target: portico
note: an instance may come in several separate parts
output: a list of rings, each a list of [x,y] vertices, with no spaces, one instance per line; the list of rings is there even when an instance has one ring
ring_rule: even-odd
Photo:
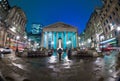
[[[56,49],[57,49],[58,45],[58,40],[61,39],[62,41],[62,47],[63,49],[70,48],[72,49],[77,47],[77,29],[76,28],[66,24],[59,22],[48,26],[44,28],[43,27],[42,40],[41,46],[46,48],[49,49],[53,49],[51,48]]]

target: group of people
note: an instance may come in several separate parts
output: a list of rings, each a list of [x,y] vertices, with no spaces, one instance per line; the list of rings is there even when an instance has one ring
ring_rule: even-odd
[[[59,60],[61,60],[61,57],[64,51],[67,51],[65,50],[64,50],[60,48],[57,50],[57,51],[59,55]],[[68,49],[68,51],[67,49],[68,59],[71,59],[71,49]]]

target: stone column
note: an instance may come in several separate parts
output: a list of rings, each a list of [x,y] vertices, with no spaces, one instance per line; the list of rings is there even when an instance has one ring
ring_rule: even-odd
[[[63,37],[64,35],[63,39],[64,37],[63,44],[64,42],[63,46],[65,50],[66,48],[66,33],[65,31]]]
[[[16,21],[15,19],[16,23],[18,23],[19,17],[20,16],[16,15]]]
[[[68,40],[68,32],[66,32],[66,49],[68,46],[67,44]]]
[[[54,42],[54,49],[56,49],[56,41],[57,35],[56,37],[57,33],[55,31],[54,34],[54,38],[53,36]]]
[[[54,42],[53,37],[53,31],[51,32],[52,36],[52,37],[51,41],[52,39],[51,44],[52,49],[53,47],[53,40]]]
[[[49,42],[48,36],[49,32],[46,32],[46,49],[48,49],[48,40]]]
[[[76,35],[76,47],[78,47],[78,41],[77,32],[75,33]]]
[[[74,48],[76,48],[76,31],[74,34],[74,40],[75,44]]]
[[[74,49],[76,44],[75,41],[76,43],[75,37],[75,33],[73,31],[73,47]]]
[[[71,38],[72,48],[73,50],[73,43],[74,45],[73,38],[73,32],[71,32]]]
[[[47,44],[46,46],[47,42],[47,34],[46,33],[48,32],[45,32],[44,39],[44,46],[46,49]]]
[[[3,46],[6,46],[7,36],[7,32],[5,30],[4,33],[5,31],[4,36]]]
[[[58,48],[58,35],[59,33],[57,31],[56,36],[56,48]]]
[[[70,47],[70,32],[68,32],[67,38],[67,42],[69,42],[67,46],[68,46],[69,49]]]
[[[64,43],[63,39],[64,41],[63,32],[61,32],[62,44],[62,48],[64,48],[63,45],[64,47]]]
[[[44,39],[44,35],[45,35],[43,31],[42,36],[41,47],[44,47],[44,42],[45,44]]]
[[[72,48],[73,50],[73,46],[74,44],[73,39],[74,37],[73,32],[71,32],[71,38]]]
[[[18,22],[19,26],[21,23],[21,19],[22,21],[21,17],[19,17]]]

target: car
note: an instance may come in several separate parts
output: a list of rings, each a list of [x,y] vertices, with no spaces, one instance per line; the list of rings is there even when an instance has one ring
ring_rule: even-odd
[[[109,51],[114,50],[114,47],[112,45],[106,44],[105,45],[101,45],[100,48],[100,49],[102,52],[105,51]]]
[[[0,47],[0,52],[3,52],[4,48],[2,47]]]
[[[4,48],[0,48],[0,52],[4,54],[10,54],[12,51],[13,50],[7,47]]]
[[[53,50],[51,49],[52,50],[48,50],[48,56],[51,56],[53,54]]]

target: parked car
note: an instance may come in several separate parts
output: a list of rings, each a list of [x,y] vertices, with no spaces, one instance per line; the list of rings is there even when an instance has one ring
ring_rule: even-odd
[[[7,47],[4,48],[0,48],[0,52],[4,54],[10,54],[12,51],[13,50]]]
[[[0,47],[0,52],[3,52],[4,48],[2,47]]]
[[[101,45],[100,48],[101,51],[109,51],[114,50],[114,47],[110,45],[106,44],[105,45]]]
[[[53,54],[53,50],[51,49],[52,50],[48,50],[48,56],[51,56]]]

